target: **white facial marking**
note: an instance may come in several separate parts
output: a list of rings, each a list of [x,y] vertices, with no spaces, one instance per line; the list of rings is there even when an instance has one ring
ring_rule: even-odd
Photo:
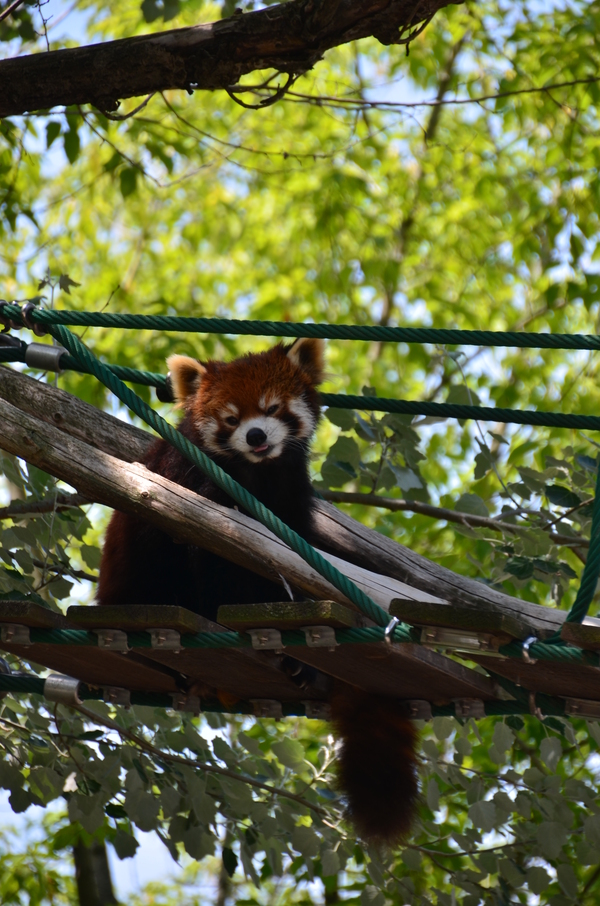
[[[218,421],[212,417],[206,417],[197,420],[196,425],[205,446],[212,452],[218,453],[222,450],[216,440],[217,433],[219,429]]]
[[[258,462],[264,459],[275,459],[282,453],[284,443],[289,433],[287,426],[277,418],[263,416],[259,416],[243,420],[230,437],[229,446],[246,457],[250,462]],[[260,429],[266,436],[265,444],[270,448],[266,452],[256,453],[248,443],[247,434],[251,429]]]
[[[224,406],[223,411],[223,417],[232,417],[239,418],[239,410],[237,406],[232,403],[229,403]]]
[[[315,418],[313,413],[305,401],[299,398],[291,400],[288,404],[288,408],[291,413],[297,417],[300,423],[300,429],[297,436],[301,438],[309,437],[313,432],[315,428]]]

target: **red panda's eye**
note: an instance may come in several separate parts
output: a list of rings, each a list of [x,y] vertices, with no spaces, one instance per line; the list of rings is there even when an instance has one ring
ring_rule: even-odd
[[[276,412],[279,407],[279,404],[273,404],[266,410],[266,414],[267,416],[272,415]]]
[[[225,419],[225,421],[228,425],[233,426],[237,426],[239,423],[239,419],[235,418],[237,417],[230,416]]]

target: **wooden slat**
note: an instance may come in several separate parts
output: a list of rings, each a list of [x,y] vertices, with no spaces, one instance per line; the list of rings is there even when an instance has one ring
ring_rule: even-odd
[[[600,650],[600,625],[592,625],[585,623],[581,624],[577,623],[564,623],[561,632],[561,638],[567,642],[583,649],[592,650]]]
[[[135,649],[137,658],[148,663],[159,663],[184,676],[186,687],[203,687],[203,695],[225,693],[233,699],[245,700],[266,698],[284,701],[319,700],[323,698],[322,688],[302,689],[289,678],[282,668],[282,657],[272,652],[257,652],[246,649],[204,649],[184,648],[179,651],[153,649]],[[169,606],[132,606],[123,607],[70,607],[67,613],[72,623],[77,622],[81,628],[109,628],[127,631],[146,631],[152,628],[173,629],[181,633],[212,632],[225,632],[224,627],[181,607]]]
[[[277,603],[221,606],[218,612],[219,623],[239,632],[244,632],[252,628],[260,628],[299,629],[306,626],[319,625],[338,627],[349,627],[364,626],[370,623],[356,611],[332,601],[288,602]]]
[[[24,660],[76,678],[92,685],[105,686],[117,686],[136,691],[177,692],[180,686],[175,672],[141,658],[134,651],[126,654],[85,646],[36,643],[30,646],[1,643],[2,649]],[[21,624],[34,628],[74,629],[79,627],[73,622],[37,604],[14,602],[0,602],[0,622]]]
[[[572,664],[553,661],[538,661],[534,664],[528,664],[524,661],[511,658],[492,658],[477,654],[469,657],[474,661],[530,691],[561,697],[577,698],[600,701],[600,669],[579,663]]]
[[[446,604],[431,603],[394,599],[390,606],[390,614],[415,626],[435,626],[467,631],[490,633],[498,638],[499,644],[504,644],[514,639],[524,639],[533,634],[533,628],[525,619],[521,620],[513,614],[483,609],[476,611],[472,608]]]
[[[311,648],[303,646],[289,647],[289,652],[294,658],[338,679],[371,692],[393,696],[403,699],[425,699],[438,704],[448,703],[457,698],[477,698],[488,700],[496,698],[494,683],[486,677],[431,650],[413,644],[398,644],[390,646],[383,642],[371,644],[343,644],[330,651],[324,648]],[[267,605],[253,605],[253,611],[258,623],[254,628],[265,628],[288,629],[292,628],[285,614],[278,615]],[[316,625],[310,619],[311,605],[295,604],[294,619],[298,625]],[[232,628],[240,625],[233,613],[229,624]],[[306,608],[306,618],[302,614],[302,608]],[[220,619],[224,619],[221,608],[219,614]]]

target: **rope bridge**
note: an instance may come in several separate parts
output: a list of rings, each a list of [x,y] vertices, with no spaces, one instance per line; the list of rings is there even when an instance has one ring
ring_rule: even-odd
[[[0,320],[7,329],[30,328],[38,335],[49,333],[64,351],[59,354],[59,367],[92,374],[153,429],[175,447],[246,511],[269,529],[358,607],[376,626],[369,629],[353,628],[335,629],[335,645],[362,644],[385,641],[417,644],[421,641],[418,630],[395,619],[391,623],[389,614],[209,458],[124,384],[124,380],[168,391],[165,376],[101,363],[66,325],[287,337],[314,337],[332,339],[550,349],[600,350],[600,337],[577,335],[339,325],[139,315],[54,311],[4,302],[0,304]],[[481,420],[554,427],[600,429],[600,417],[376,398],[335,394],[321,394],[321,403],[332,407]],[[500,647],[499,654],[510,657],[600,666],[599,655],[565,644],[558,632],[543,642],[533,639],[512,641]],[[596,485],[589,552],[576,599],[566,619],[567,623],[582,623],[592,601],[600,572],[600,469]],[[246,632],[182,634],[182,647],[223,648],[243,648],[252,645]],[[98,645],[93,633],[77,630],[31,629],[31,641],[51,645]],[[0,675],[0,690],[43,692],[39,678]],[[526,713],[530,708],[516,688],[515,701],[485,702],[485,714]],[[0,339],[0,362],[29,361],[26,344],[11,337],[5,346]],[[284,631],[281,638],[286,648],[308,644],[304,632]],[[149,633],[127,633],[128,648],[150,647]],[[559,698],[544,697],[544,713],[565,714],[565,704]],[[452,705],[442,705],[434,713],[454,713]]]

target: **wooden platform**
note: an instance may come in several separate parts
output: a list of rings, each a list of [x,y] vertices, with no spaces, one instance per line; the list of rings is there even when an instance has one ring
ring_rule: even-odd
[[[216,624],[179,607],[70,607],[65,617],[37,604],[20,601],[0,601],[1,648],[23,659],[99,687],[118,687],[132,692],[181,693],[224,702],[261,701],[288,703],[327,703],[335,682],[412,702],[428,702],[434,705],[492,701],[504,696],[493,679],[481,671],[481,667],[515,682],[527,690],[561,697],[600,702],[600,669],[586,664],[524,660],[500,656],[499,647],[514,639],[523,639],[532,634],[532,625],[514,615],[480,612],[475,620],[473,609],[433,602],[395,600],[389,611],[421,630],[421,644],[375,642],[338,644],[334,631],[368,626],[370,621],[354,610],[332,600],[221,607]],[[248,634],[254,643],[245,648],[199,648],[182,646],[181,639],[199,632],[223,633],[229,629]],[[600,625],[564,624],[563,634],[568,643],[600,651]],[[27,639],[29,629],[60,629],[85,631],[84,644],[61,644]],[[310,665],[309,682],[301,686],[294,678],[301,664]],[[145,646],[127,648],[127,633],[142,633]],[[310,644],[291,644],[303,632]],[[280,636],[291,629],[296,635]]]

